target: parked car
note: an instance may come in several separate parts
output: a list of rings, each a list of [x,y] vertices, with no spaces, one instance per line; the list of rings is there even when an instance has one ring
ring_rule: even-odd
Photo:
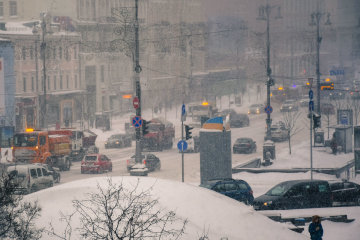
[[[271,130],[270,128],[271,134],[272,141],[284,141],[288,139],[288,131],[285,126],[286,125],[282,124],[278,123],[279,124],[275,124],[271,125]]]
[[[284,102],[280,108],[280,111],[283,112],[287,112],[298,111],[298,105],[296,101],[296,100],[289,99]]]
[[[132,143],[132,138],[130,135],[124,134],[114,134],[109,137],[105,143],[105,148],[116,148],[131,147]]]
[[[235,142],[233,146],[233,153],[251,153],[256,152],[257,149],[256,142],[252,140],[254,139],[248,138],[238,138]]]
[[[161,168],[161,162],[159,158],[153,154],[151,154],[141,155],[142,163],[145,164],[146,168],[148,168],[149,172],[162,169]],[[134,155],[129,159],[127,161],[127,171],[130,172],[131,168],[136,165],[135,159],[135,155]]]
[[[329,182],[333,197],[334,205],[343,205],[354,204],[360,206],[360,185],[352,182],[344,181],[332,181],[334,182]]]
[[[44,167],[34,164],[25,164],[23,165],[17,165],[9,166],[7,169],[8,174],[11,174],[14,178],[14,185],[17,189],[17,192],[26,194],[34,192],[43,189],[47,188],[52,187],[54,183],[53,176],[49,173],[47,171]]]
[[[231,128],[244,127],[249,126],[250,122],[249,118],[247,114],[239,113],[232,109],[226,109],[228,110],[223,110],[223,111],[217,114],[217,116],[221,116],[224,121],[228,115],[229,119],[230,126]]]
[[[258,197],[254,200],[254,210],[292,209],[305,208],[332,207],[332,195],[328,181],[318,180],[293,180],[291,181],[287,181],[280,183],[272,188],[267,192],[265,194]]]
[[[249,107],[248,114],[259,114],[264,112],[266,110],[264,110],[265,108],[264,104],[253,104]]]
[[[249,205],[253,204],[254,199],[253,194],[253,192],[250,186],[246,181],[242,180],[233,179],[229,178],[231,179],[218,179],[208,181],[204,184],[200,185],[202,187],[206,187],[204,188],[210,189],[219,193],[227,196],[234,199],[245,203]]]
[[[36,163],[36,165],[38,165],[44,167],[51,176],[52,176],[55,183],[59,183],[61,178],[61,175],[59,170],[55,168],[50,165],[46,164]]]
[[[321,105],[321,109],[320,109],[322,114],[330,115],[334,115],[335,113],[335,109],[334,105],[333,105],[330,103],[322,102]]]
[[[109,159],[106,155],[102,154],[89,154],[84,156],[83,160],[81,162],[81,174],[88,172],[93,173],[91,172],[101,173],[105,171],[113,172],[112,171],[112,164],[111,159]]]

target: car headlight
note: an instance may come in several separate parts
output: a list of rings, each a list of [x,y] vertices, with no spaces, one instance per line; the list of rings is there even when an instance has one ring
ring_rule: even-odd
[[[267,201],[269,202],[266,202],[262,205],[267,206],[272,204],[272,201]]]
[[[260,113],[260,110],[258,109],[257,108],[256,113]]]
[[[289,108],[290,109],[292,109],[291,105]]]
[[[249,109],[248,114],[250,114],[250,110]]]
[[[109,142],[105,142],[105,145],[109,144],[107,143]]]
[[[119,144],[119,141],[117,141],[116,144]]]

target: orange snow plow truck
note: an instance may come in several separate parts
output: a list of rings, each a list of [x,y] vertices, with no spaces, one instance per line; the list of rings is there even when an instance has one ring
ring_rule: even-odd
[[[15,162],[36,163],[45,163],[64,171],[70,170],[71,160],[69,156],[71,152],[71,138],[67,135],[62,135],[55,131],[38,131],[28,130],[23,133],[18,133],[14,135],[13,148],[13,157]]]

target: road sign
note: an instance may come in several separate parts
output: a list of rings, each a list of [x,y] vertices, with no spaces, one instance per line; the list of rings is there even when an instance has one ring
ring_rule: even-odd
[[[187,142],[183,140],[180,140],[177,145],[178,149],[182,152],[187,150],[188,146]]]
[[[309,102],[309,111],[314,111],[314,103],[311,99]]]
[[[266,106],[265,109],[264,109],[267,114],[271,114],[273,112],[273,108],[270,106]]]
[[[139,108],[140,104],[139,99],[138,97],[134,97],[133,100],[133,106],[135,109]]]
[[[141,127],[142,123],[142,120],[140,116],[137,116],[133,117],[132,121],[132,125],[136,128],[137,128]]]
[[[182,116],[186,114],[185,104],[183,104],[182,107]]]
[[[309,99],[312,100],[313,100],[313,90],[310,89],[309,92]]]

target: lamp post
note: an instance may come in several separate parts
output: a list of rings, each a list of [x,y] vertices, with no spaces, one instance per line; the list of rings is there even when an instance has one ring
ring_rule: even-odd
[[[270,87],[274,85],[275,84],[274,80],[271,75],[272,74],[272,70],[270,66],[270,21],[271,11],[274,7],[278,9],[278,14],[275,19],[279,19],[282,18],[280,14],[280,6],[272,6],[268,4],[264,5],[266,6],[260,6],[259,9],[259,15],[258,20],[265,20],[266,22],[266,50],[267,56],[266,69],[267,81],[266,79],[267,93],[267,109],[269,109],[271,105],[270,96]],[[271,125],[272,121],[271,116],[271,111],[267,111],[267,115],[266,122],[267,128],[266,133],[265,140],[271,140]]]
[[[311,19],[310,26],[316,26],[316,69],[317,83],[316,90],[317,98],[316,111],[320,114],[321,114],[320,95],[321,94],[320,87],[320,77],[321,73],[320,72],[320,47],[322,39],[322,36],[320,36],[320,25],[322,17],[326,15],[327,17],[327,21],[326,19],[325,25],[331,25],[330,18],[330,13],[324,13],[317,10],[318,11],[312,13],[311,15]]]

